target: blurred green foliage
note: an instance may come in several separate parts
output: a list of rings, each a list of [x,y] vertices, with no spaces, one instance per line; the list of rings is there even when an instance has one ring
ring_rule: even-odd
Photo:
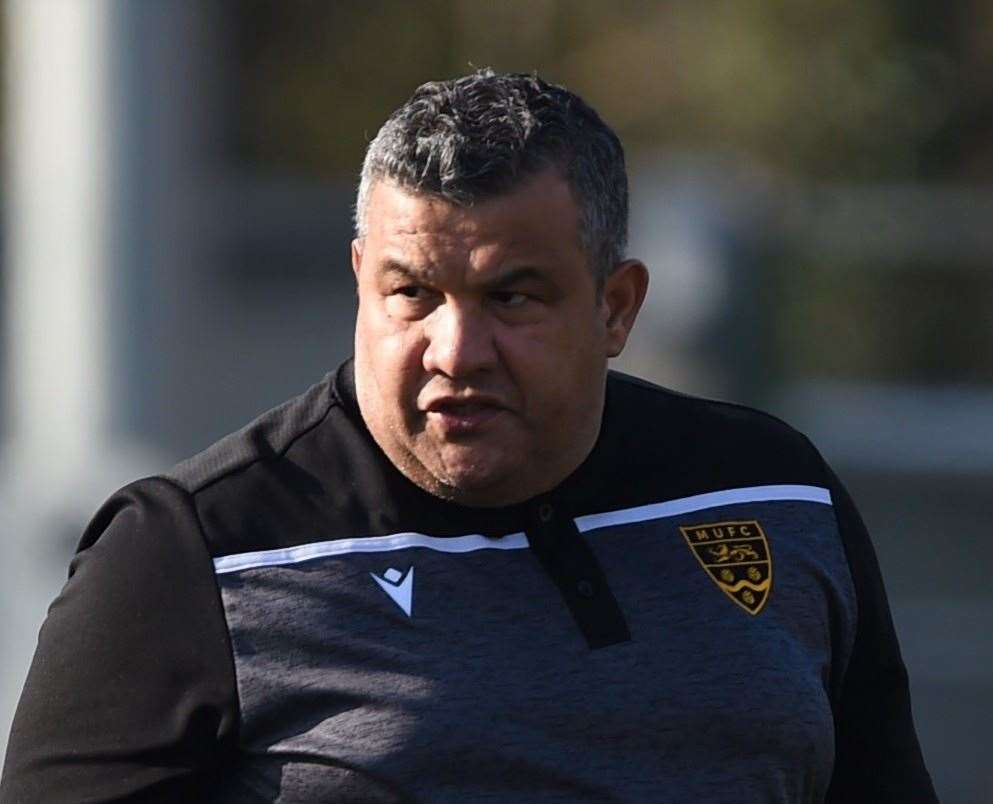
[[[382,122],[385,111],[396,107],[422,80],[455,76],[480,66],[517,71],[534,71],[577,90],[600,110],[632,149],[691,144],[738,151],[793,176],[859,180],[913,178],[924,172],[953,173],[955,164],[923,165],[940,147],[946,128],[991,99],[988,72],[993,12],[989,4],[928,0],[745,0],[664,2],[584,0],[407,0],[374,0],[366,3],[244,0],[237,5],[243,152],[247,160],[333,176],[355,174],[366,142]],[[957,155],[945,153],[944,162],[956,162]]]

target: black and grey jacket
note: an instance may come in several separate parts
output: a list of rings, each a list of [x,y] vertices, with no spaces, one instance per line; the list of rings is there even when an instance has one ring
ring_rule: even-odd
[[[425,801],[866,802],[934,802],[912,724],[907,684],[872,546],[848,496],[807,440],[777,420],[745,408],[686,397],[612,373],[600,438],[586,462],[554,491],[519,505],[497,510],[464,508],[432,497],[405,479],[374,444],[356,408],[350,363],[337,373],[162,477],[135,482],[110,499],[86,530],[65,588],[50,610],[13,727],[0,794],[2,802],[206,801],[227,802]]]

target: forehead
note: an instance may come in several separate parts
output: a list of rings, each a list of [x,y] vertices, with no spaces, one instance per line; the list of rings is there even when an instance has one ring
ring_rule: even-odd
[[[409,191],[387,180],[377,181],[370,194],[366,212],[365,231],[366,247],[412,251],[497,251],[503,256],[518,254],[536,259],[563,260],[585,259],[579,236],[579,211],[567,182],[555,171],[548,171],[531,178],[509,192],[466,206],[453,204],[437,196]]]

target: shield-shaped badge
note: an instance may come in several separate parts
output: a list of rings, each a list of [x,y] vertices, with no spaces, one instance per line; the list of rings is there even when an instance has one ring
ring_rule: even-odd
[[[742,520],[679,527],[691,551],[714,582],[733,601],[752,615],[756,615],[762,610],[770,595],[772,579],[772,558],[767,537],[757,520]]]

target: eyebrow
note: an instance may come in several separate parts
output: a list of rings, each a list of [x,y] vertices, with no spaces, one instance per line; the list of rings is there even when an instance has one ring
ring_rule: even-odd
[[[551,281],[539,268],[525,266],[518,268],[512,269],[483,284],[489,289],[498,289],[508,287],[521,282],[532,281],[547,283]],[[382,264],[382,274],[396,274],[414,280],[423,281],[433,273],[429,270],[423,270],[391,258]]]
[[[423,278],[425,271],[420,271],[412,266],[406,264],[393,259],[390,259],[383,263],[381,270],[383,274],[400,274],[406,277],[413,278]]]
[[[493,288],[501,288],[513,285],[522,282],[532,280],[546,283],[550,280],[539,269],[532,267],[521,267],[503,273],[488,284]]]

